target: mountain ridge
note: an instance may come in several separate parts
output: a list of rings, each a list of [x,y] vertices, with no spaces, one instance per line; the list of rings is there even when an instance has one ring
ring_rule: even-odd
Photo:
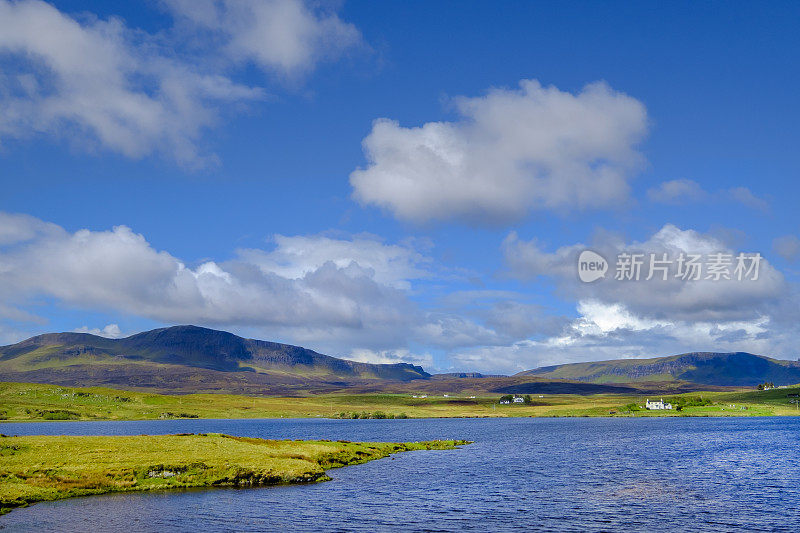
[[[373,364],[332,357],[303,347],[242,337],[228,332],[188,325],[153,329],[118,339],[77,332],[46,333],[0,348],[0,381],[36,382],[80,386],[95,385],[172,392],[228,392],[250,394],[294,395],[321,392],[369,392],[401,393],[418,391],[432,394],[465,391],[472,393],[547,393],[580,394],[636,392],[708,390],[715,387],[751,387],[763,382],[772,382],[778,385],[800,383],[800,362],[786,361],[743,352],[696,352],[644,359],[622,359],[547,366],[521,372],[513,376],[487,375],[476,372],[455,372],[430,375],[421,367],[407,363]]]
[[[595,383],[638,383],[652,381],[680,380],[695,383],[722,386],[754,386],[763,382],[772,382],[778,385],[788,385],[800,382],[800,362],[776,359],[746,352],[690,352],[668,356],[642,359],[621,359],[546,366],[521,372],[516,376],[532,376],[555,379],[565,379]]]
[[[325,355],[303,347],[240,337],[228,332],[188,325],[154,329],[118,339],[111,339],[85,333],[52,333],[39,335],[12,345],[0,347],[0,374],[14,365],[8,363],[18,362],[16,370],[23,370],[47,363],[89,360],[96,363],[125,362],[176,365],[227,372],[247,371],[252,372],[292,372],[304,375],[328,376],[338,378],[407,380],[431,377],[422,367],[406,363],[378,364],[357,362]]]

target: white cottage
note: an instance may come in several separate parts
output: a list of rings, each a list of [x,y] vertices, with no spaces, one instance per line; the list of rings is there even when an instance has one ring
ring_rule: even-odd
[[[669,403],[664,403],[663,398],[658,401],[650,401],[648,398],[646,401],[645,408],[649,410],[671,410],[673,406]]]

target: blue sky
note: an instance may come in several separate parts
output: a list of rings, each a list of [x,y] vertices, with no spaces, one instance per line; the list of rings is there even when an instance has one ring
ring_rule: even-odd
[[[794,360],[797,333],[798,176],[798,7],[793,3],[403,2],[41,2],[0,0],[0,342],[11,343],[40,332],[82,330],[118,336],[175,323],[192,323],[304,346],[339,356],[382,362],[406,360],[437,370],[513,372],[545,364],[701,350],[746,350]],[[764,258],[761,279],[747,283],[576,282],[576,255],[587,246],[609,257],[628,248],[654,253],[759,252]]]

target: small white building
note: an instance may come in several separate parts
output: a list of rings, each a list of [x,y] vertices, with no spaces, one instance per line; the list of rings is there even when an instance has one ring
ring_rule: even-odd
[[[510,403],[510,401],[508,400],[502,400],[498,403],[505,405],[511,404]]]
[[[516,403],[524,403],[524,398],[519,396],[515,396],[513,399],[513,402]]]
[[[664,403],[663,398],[658,401],[650,401],[648,398],[646,401],[645,408],[649,410],[671,410],[673,406],[669,403]]]

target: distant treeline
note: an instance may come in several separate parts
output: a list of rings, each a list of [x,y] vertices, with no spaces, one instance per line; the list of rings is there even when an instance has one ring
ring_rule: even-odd
[[[407,419],[408,417],[405,413],[393,414],[388,414],[381,411],[377,411],[373,412],[360,412],[362,413],[354,412],[349,413],[347,412],[340,412],[333,416],[333,418],[342,419]]]

